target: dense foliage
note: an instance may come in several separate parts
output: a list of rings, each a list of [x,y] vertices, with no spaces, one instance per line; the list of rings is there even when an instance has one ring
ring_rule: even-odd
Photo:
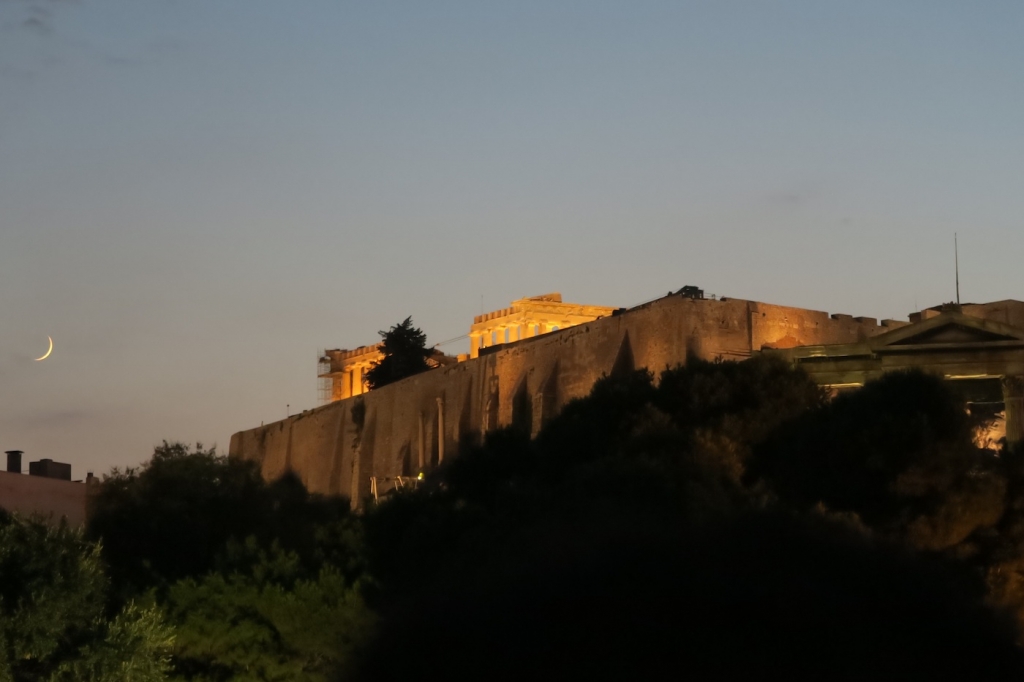
[[[800,422],[778,432],[750,469],[753,477],[763,477],[782,498],[799,507],[821,503],[831,509],[852,512],[876,531],[924,549],[946,549],[958,544],[980,529],[992,527],[1003,515],[1007,480],[1006,461],[976,448],[970,416],[939,377],[915,373],[894,373],[858,391],[839,396],[822,409],[807,414]]]
[[[400,323],[391,327],[388,331],[378,332],[382,339],[380,350],[384,357],[366,372],[365,379],[369,388],[375,389],[428,370],[429,366],[426,361],[432,352],[426,346],[426,335],[419,328],[413,327],[411,315]]]
[[[98,547],[84,540],[80,531],[4,514],[0,518],[0,682],[149,682],[165,679],[171,635],[154,609],[142,609],[131,603],[111,613],[106,608],[109,583],[102,569]]]
[[[397,493],[356,517],[345,501],[309,495],[293,476],[267,485],[254,467],[203,449],[164,443],[140,469],[113,472],[96,500],[87,535],[101,543],[114,590],[96,592],[111,612],[156,626],[155,612],[172,630],[171,676],[183,680],[388,680],[425,675],[456,679],[609,676],[661,678],[667,669],[693,680],[778,676],[825,679],[1009,679],[1024,673],[1019,634],[1024,612],[1024,451],[979,449],[974,438],[975,423],[942,380],[920,373],[893,373],[857,391],[830,398],[801,372],[770,356],[738,363],[692,360],[655,376],[646,370],[620,371],[597,382],[589,396],[571,402],[532,439],[523,424],[495,432],[447,461],[415,490]],[[139,611],[132,600],[153,604],[156,611]]]
[[[195,680],[264,680],[268,682],[314,682],[344,663],[353,646],[368,633],[373,622],[359,595],[338,569],[325,565],[316,576],[302,578],[297,555],[278,551],[254,565],[248,573],[212,573],[198,580],[190,579],[179,582],[172,587],[165,603],[166,616],[177,632],[175,646],[177,671],[185,678]]]
[[[158,604],[175,634],[172,662],[175,678],[194,680],[293,680],[316,682],[344,661],[348,649],[369,631],[374,619],[364,605],[356,582],[363,572],[359,523],[350,515],[348,501],[309,495],[299,480],[289,476],[267,485],[251,463],[232,460],[200,447],[163,443],[144,467],[111,473],[93,504],[88,533],[103,542],[103,552],[121,600],[147,595]]]
[[[101,493],[93,500],[87,532],[92,539],[103,539],[104,556],[110,567],[116,587],[125,594],[134,595],[154,587],[164,589],[180,579],[200,577],[216,567],[234,571],[239,552],[228,552],[233,543],[251,537],[264,547],[276,542],[297,553],[304,570],[314,575],[324,561],[348,562],[352,554],[347,545],[353,542],[354,529],[347,499],[310,496],[297,478],[288,475],[268,485],[262,479],[254,463],[229,459],[199,445],[193,450],[184,444],[164,442],[141,469],[115,470],[104,479]]]
[[[492,435],[485,444],[452,461],[427,486],[373,509],[365,518],[372,569],[383,585],[382,630],[362,658],[361,679],[401,679],[422,666],[448,678],[468,679],[481,669],[492,679],[571,675],[655,677],[675,665],[691,679],[736,679],[767,674],[801,678],[1006,679],[1024,671],[1015,624],[993,605],[1018,608],[1021,582],[991,567],[995,556],[1008,568],[1024,564],[1008,533],[1024,536],[1024,504],[1011,502],[1020,478],[1013,453],[977,449],[964,407],[939,379],[919,373],[892,374],[861,390],[829,400],[805,375],[767,356],[740,363],[690,361],[655,378],[645,370],[603,378],[588,397],[572,402],[531,441],[513,430]],[[387,655],[400,646],[407,656]]]

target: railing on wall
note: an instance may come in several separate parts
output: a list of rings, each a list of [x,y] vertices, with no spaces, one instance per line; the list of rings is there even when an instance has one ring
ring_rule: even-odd
[[[417,488],[419,484],[425,476],[421,473],[417,476],[373,477],[369,477],[370,483],[370,491],[374,502],[376,503],[400,490],[413,490]]]

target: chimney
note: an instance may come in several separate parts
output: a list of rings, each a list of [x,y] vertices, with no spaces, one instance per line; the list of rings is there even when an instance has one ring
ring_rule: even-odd
[[[23,451],[15,450],[6,451],[7,459],[7,471],[13,473],[22,473],[22,457]]]

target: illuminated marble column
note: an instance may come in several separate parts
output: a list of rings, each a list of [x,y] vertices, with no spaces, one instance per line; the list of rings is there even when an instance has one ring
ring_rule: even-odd
[[[536,329],[535,327],[536,321],[532,320],[528,320],[525,322],[526,328],[526,337],[532,337],[536,336]]]
[[[520,325],[516,324],[509,327],[509,342],[518,341],[520,338]]]
[[[1007,443],[1012,445],[1024,441],[1024,376],[1005,376],[1002,381],[1002,387],[1004,400],[1006,435]]]
[[[470,357],[474,358],[479,356],[479,352],[482,343],[481,334],[473,331],[470,335]]]
[[[351,377],[349,371],[341,372],[341,376],[334,380],[340,383],[339,399],[345,399],[351,397],[352,395]]]
[[[363,377],[363,367],[360,365],[355,365],[352,369],[351,373],[352,375],[352,395],[359,395],[364,392]]]
[[[438,410],[437,436],[438,450],[438,464],[442,463],[444,458],[445,435],[444,434],[444,402],[441,397],[437,397],[436,402]]]

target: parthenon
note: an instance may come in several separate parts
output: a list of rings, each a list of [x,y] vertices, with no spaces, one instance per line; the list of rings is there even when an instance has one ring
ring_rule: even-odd
[[[612,314],[617,308],[568,303],[564,303],[559,292],[547,294],[513,301],[509,307],[476,316],[470,330],[470,358],[478,357],[482,349],[535,336],[589,322]]]

